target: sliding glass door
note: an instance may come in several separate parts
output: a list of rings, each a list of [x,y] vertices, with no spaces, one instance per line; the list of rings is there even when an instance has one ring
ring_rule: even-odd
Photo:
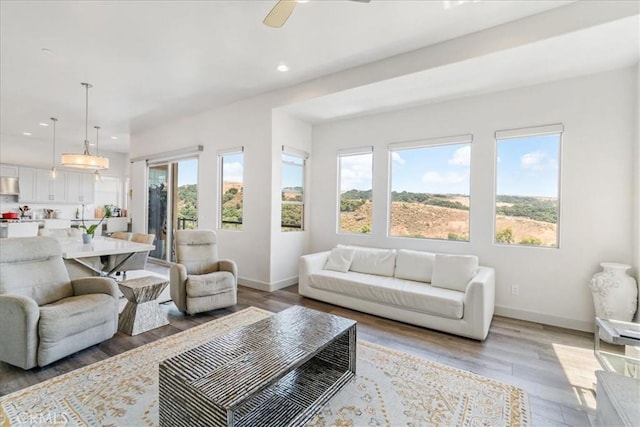
[[[148,233],[156,235],[156,249],[150,253],[151,257],[163,261],[175,261],[175,253],[173,245],[173,233],[179,229],[197,229],[198,208],[197,191],[197,180],[198,158],[191,158],[149,165],[147,185],[148,192],[147,227]]]

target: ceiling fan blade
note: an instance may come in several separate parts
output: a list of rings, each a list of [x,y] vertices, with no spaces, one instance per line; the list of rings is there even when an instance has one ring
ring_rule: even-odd
[[[297,0],[279,0],[266,17],[263,21],[264,24],[271,27],[278,28],[282,27],[289,17],[297,4]]]

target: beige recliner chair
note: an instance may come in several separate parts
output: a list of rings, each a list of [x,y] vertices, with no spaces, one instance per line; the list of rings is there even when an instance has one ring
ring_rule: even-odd
[[[191,314],[237,305],[237,267],[235,262],[231,260],[219,260],[218,258],[215,232],[211,230],[180,230],[175,232],[175,242],[177,263],[172,263],[170,267],[170,289],[171,297],[179,310]]]
[[[116,333],[118,324],[118,291],[115,281],[109,278],[89,277],[71,281],[62,259],[60,245],[56,239],[49,237],[29,237],[25,238],[3,239],[0,244],[0,360],[25,369],[47,365],[57,360],[110,338]]]

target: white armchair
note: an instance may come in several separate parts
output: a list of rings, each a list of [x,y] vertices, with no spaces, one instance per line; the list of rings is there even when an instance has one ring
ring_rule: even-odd
[[[63,262],[59,242],[53,237],[30,237],[26,238],[4,239],[0,242],[0,360],[25,369],[47,365],[57,360],[112,337],[118,329],[118,291],[115,281],[109,278],[93,277],[71,280]]]
[[[175,242],[177,263],[170,264],[170,289],[171,297],[179,310],[191,314],[237,305],[237,267],[235,262],[231,260],[222,260],[218,259],[215,231],[209,230],[180,230],[175,232]]]

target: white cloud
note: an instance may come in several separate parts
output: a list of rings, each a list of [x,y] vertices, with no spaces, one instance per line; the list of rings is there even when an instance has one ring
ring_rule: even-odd
[[[470,166],[470,156],[471,146],[467,144],[466,146],[456,149],[452,157],[448,160],[448,164],[453,165],[466,166]]]
[[[527,153],[521,156],[521,167],[526,170],[533,171],[539,171],[549,169],[553,169],[557,168],[557,158],[550,157],[548,153],[541,150],[538,150],[533,152]]]
[[[397,151],[392,151],[392,161],[397,164],[399,165],[403,165],[406,163],[405,159],[403,159]]]
[[[445,175],[435,171],[431,171],[424,174],[422,178],[422,182],[426,184],[455,184],[463,182],[468,179],[468,173],[447,172]]]
[[[224,166],[223,177],[224,181],[229,182],[242,182],[243,172],[243,165],[238,162],[234,162],[230,163],[225,163]]]
[[[372,186],[372,159],[371,155],[360,155],[356,156],[346,156],[341,158],[341,191],[347,191],[352,189],[369,190]]]

